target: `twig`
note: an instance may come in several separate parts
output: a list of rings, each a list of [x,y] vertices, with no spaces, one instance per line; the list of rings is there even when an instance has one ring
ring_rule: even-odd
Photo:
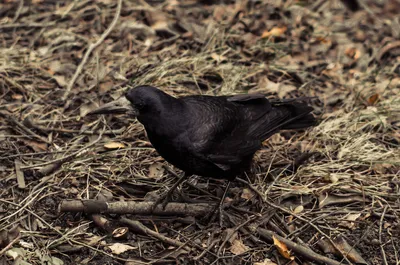
[[[58,168],[64,163],[71,160],[76,157],[78,157],[88,152],[90,147],[91,147],[101,140],[103,134],[101,131],[97,139],[85,146],[80,149],[69,155],[46,162],[39,164],[31,165],[29,166],[21,167],[21,169],[28,169],[37,167],[41,167],[45,168],[40,169],[40,174],[43,176],[52,172],[54,172],[54,170]],[[43,166],[49,166],[47,167]]]
[[[39,28],[52,26],[56,24],[56,22],[54,21],[50,22],[44,23],[37,23],[33,22],[27,23],[15,23],[0,25],[0,29],[5,29],[21,27],[32,28]]]
[[[302,221],[306,222],[312,226],[315,229],[322,235],[327,238],[332,245],[343,257],[349,264],[353,264],[352,263],[347,257],[335,243],[328,235],[321,230],[318,226],[304,218],[290,211],[267,200],[265,202],[270,206],[276,209],[278,209],[288,214],[292,215],[298,219]]]
[[[109,26],[106,30],[95,43],[91,43],[88,48],[81,62],[75,72],[67,87],[65,92],[62,98],[63,101],[65,101],[69,95],[74,84],[80,74],[81,73],[84,66],[88,60],[90,55],[94,49],[100,45],[110,33],[113,29],[117,23],[120,15],[122,4],[122,0],[118,0],[118,3],[116,12],[113,20]]]
[[[395,41],[386,45],[382,48],[381,49],[378,53],[376,57],[377,60],[380,61],[381,61],[383,56],[388,52],[393,49],[400,47],[400,41]]]
[[[186,244],[160,234],[159,233],[148,228],[138,221],[134,220],[131,220],[127,218],[121,218],[121,222],[127,225],[136,231],[142,234],[150,236],[159,240],[167,244],[175,246],[180,247],[187,251],[190,251],[191,249],[190,247],[186,246]]]
[[[24,120],[24,124],[29,127],[33,128],[40,131],[47,132],[68,133],[72,134],[74,133],[86,135],[92,135],[99,134],[99,132],[92,130],[87,130],[83,131],[79,130],[62,128],[48,127],[43,126],[36,124],[35,124],[29,117]],[[106,135],[117,135],[123,133],[126,129],[125,125],[119,129],[113,130],[106,130],[101,134]]]
[[[313,261],[315,261],[321,264],[336,265],[341,265],[341,263],[321,255],[313,251],[312,250],[285,238],[282,237],[271,231],[261,228],[257,228],[257,231],[259,235],[263,238],[271,241],[273,236],[283,243],[289,248],[298,254],[299,254]]]
[[[15,23],[18,19],[21,12],[24,6],[24,0],[20,0],[19,3],[18,8],[16,12],[12,21],[12,23]]]
[[[262,201],[262,202],[266,202],[266,201],[263,194],[255,187],[252,184],[245,180],[241,178],[237,177],[236,180],[242,183],[247,185],[250,189],[258,195]]]
[[[247,220],[241,224],[240,224],[235,227],[235,229],[231,230],[230,234],[226,236],[225,240],[221,243],[217,253],[217,256],[219,256],[222,251],[222,250],[225,245],[233,236],[238,230],[246,225],[251,222],[260,217],[261,216],[252,216]]]
[[[0,256],[2,256],[7,250],[13,246],[13,244],[17,242],[21,237],[19,234],[16,238],[15,238],[6,246],[0,251]]]
[[[386,205],[384,209],[380,219],[379,234],[379,240],[381,253],[383,260],[384,264],[387,265],[388,265],[385,251],[383,247],[382,238],[382,230],[383,222],[388,206]]]
[[[13,117],[12,115],[2,111],[0,111],[0,116],[3,116],[15,125],[21,129],[26,133],[31,136],[39,140],[48,144],[50,144],[50,142],[45,138],[37,134],[25,126]]]

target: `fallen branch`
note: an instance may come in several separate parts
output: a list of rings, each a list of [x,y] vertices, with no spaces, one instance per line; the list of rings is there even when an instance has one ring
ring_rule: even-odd
[[[194,216],[204,216],[212,210],[213,206],[203,203],[196,204],[176,203],[172,202],[167,204],[165,211],[160,204],[152,210],[154,202],[137,202],[133,201],[119,202],[107,202],[95,200],[65,200],[60,203],[59,208],[59,212],[83,212],[89,214],[109,213],[116,214],[126,214],[149,215],[156,215],[169,216],[173,215]]]
[[[80,74],[84,66],[88,60],[90,55],[94,49],[98,47],[105,39],[111,32],[117,23],[121,12],[122,2],[122,0],[118,0],[118,3],[116,12],[113,20],[109,26],[106,30],[95,43],[91,43],[88,48],[81,62],[75,72],[67,87],[65,92],[62,98],[63,101],[65,101],[69,95],[75,82]]]
[[[319,254],[306,247],[300,245],[290,240],[280,236],[273,232],[262,228],[257,228],[257,232],[260,236],[262,238],[269,241],[273,241],[272,236],[273,236],[283,243],[290,249],[296,253],[304,257],[321,264],[334,265],[339,265],[343,264],[339,262],[326,257]]]

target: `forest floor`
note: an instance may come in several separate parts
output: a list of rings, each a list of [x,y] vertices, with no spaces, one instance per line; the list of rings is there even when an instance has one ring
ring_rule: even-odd
[[[238,1],[174,0],[157,1],[123,0],[52,1],[48,0],[4,0],[0,6],[0,264],[250,264],[263,265],[286,264],[400,264],[400,17],[400,2],[395,0],[369,1],[343,1],[267,1],[245,0]],[[175,96],[195,94],[218,95],[259,92],[271,97],[287,98],[299,96],[318,97],[312,103],[319,121],[317,126],[301,132],[283,132],[270,138],[254,158],[254,164],[246,179],[252,186],[239,181],[233,181],[225,200],[222,227],[218,221],[206,222],[202,218],[218,201],[224,190],[225,181],[192,176],[175,194],[169,212],[151,211],[149,206],[156,196],[171,187],[180,171],[163,160],[151,146],[140,123],[125,115],[87,117],[88,112],[105,103],[121,97],[128,88],[143,84],[155,86]]]

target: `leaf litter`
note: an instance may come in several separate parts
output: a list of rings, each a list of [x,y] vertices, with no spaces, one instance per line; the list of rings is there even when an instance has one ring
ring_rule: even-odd
[[[6,1],[0,5],[0,182],[0,254],[6,254],[10,262],[15,257],[28,264],[106,264],[136,264],[156,262],[173,263],[178,259],[200,263],[281,264],[287,262],[281,252],[284,244],[298,263],[304,263],[310,259],[305,251],[312,251],[314,258],[323,255],[334,261],[376,264],[396,264],[400,247],[400,226],[399,221],[400,125],[399,2],[394,0],[376,1],[236,1],[121,1],[122,8],[118,11],[118,1],[90,1],[47,2]],[[257,153],[248,179],[270,205],[260,199],[254,191],[238,182],[233,182],[229,194],[229,205],[224,208],[224,228],[214,222],[204,225],[192,217],[137,215],[128,217],[141,222],[152,233],[146,234],[131,230],[119,238],[108,237],[100,242],[88,243],[89,234],[101,238],[121,227],[118,214],[104,214],[105,223],[87,222],[96,219],[95,215],[75,213],[57,213],[58,205],[65,199],[93,199],[105,192],[110,195],[103,199],[110,202],[146,201],[147,195],[170,186],[179,170],[172,168],[151,148],[142,126],[133,119],[122,115],[111,117],[85,117],[86,113],[99,105],[122,96],[127,88],[140,84],[154,85],[176,96],[194,94],[219,95],[237,93],[260,92],[272,97],[317,96],[313,104],[321,123],[304,133],[283,132],[263,143],[265,148]],[[176,201],[185,203],[216,202],[215,196],[223,193],[221,181],[194,178],[184,184]],[[281,250],[276,248],[272,239],[259,236],[259,229],[265,229],[306,247],[300,250],[280,242]],[[304,152],[314,154],[295,171],[287,169]],[[223,235],[228,230],[237,235],[225,245]],[[119,244],[134,248],[119,253]],[[349,9],[349,2],[358,3],[358,10]],[[99,41],[99,45],[88,53],[89,46]],[[87,60],[80,70],[78,66],[86,56]],[[107,246],[117,246],[118,255]],[[16,226],[20,228],[17,235],[12,231]]]

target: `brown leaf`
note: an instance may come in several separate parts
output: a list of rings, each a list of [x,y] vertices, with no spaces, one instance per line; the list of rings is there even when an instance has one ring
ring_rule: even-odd
[[[379,99],[379,95],[375,93],[376,94],[374,94],[368,98],[368,104],[370,105],[374,105],[377,101]]]
[[[273,37],[277,37],[281,36],[286,32],[287,28],[288,27],[284,26],[282,27],[274,27],[270,30],[268,31],[264,31],[262,34],[261,38],[267,38],[273,36]]]
[[[162,163],[159,163],[157,162],[150,165],[149,169],[149,173],[148,178],[154,179],[158,179],[161,178],[165,170]]]
[[[233,243],[230,249],[230,252],[236,255],[239,255],[245,253],[249,248],[243,244],[243,243],[240,239],[236,239]]]
[[[105,144],[104,143],[104,147],[107,149],[114,149],[125,148],[125,145],[123,143],[117,142],[109,142]]]
[[[361,53],[360,51],[355,48],[347,48],[345,51],[346,56],[347,56],[352,59],[356,59],[356,60],[360,57]]]
[[[108,81],[105,81],[99,84],[99,91],[102,95],[103,94],[107,92],[112,88],[113,84],[114,83],[110,80],[106,80]]]
[[[11,97],[16,100],[20,100],[24,97],[20,94],[12,94],[12,96]]]
[[[291,256],[290,252],[285,244],[277,239],[274,235],[273,237],[274,245],[276,246],[280,254],[284,257],[288,259],[292,260],[295,258]]]
[[[42,143],[34,141],[28,140],[23,140],[24,143],[30,147],[36,152],[39,152],[46,151],[48,146],[47,145],[46,143]]]

